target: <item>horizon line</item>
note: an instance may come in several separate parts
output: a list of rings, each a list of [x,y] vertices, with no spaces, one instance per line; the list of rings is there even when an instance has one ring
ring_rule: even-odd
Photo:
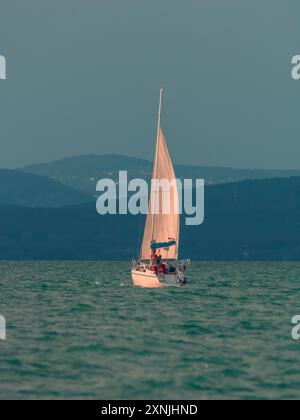
[[[102,154],[92,153],[88,153],[86,154],[78,154],[67,156],[60,158],[54,159],[47,161],[40,161],[35,163],[31,163],[20,166],[1,166],[0,169],[15,170],[19,170],[25,169],[36,166],[45,165],[61,162],[69,160],[81,158],[96,157],[100,158],[111,157],[116,157],[130,159],[138,161],[148,162],[151,165],[153,161],[145,158],[129,155],[114,153],[106,153]],[[280,168],[276,167],[272,168],[260,167],[240,167],[221,165],[196,164],[180,163],[174,163],[175,166],[198,168],[216,169],[248,171],[266,171],[270,172],[273,171],[296,172],[300,172],[300,167],[299,169],[293,168],[288,169],[286,168]]]

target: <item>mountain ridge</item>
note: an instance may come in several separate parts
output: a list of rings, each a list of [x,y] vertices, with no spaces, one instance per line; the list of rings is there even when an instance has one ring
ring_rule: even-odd
[[[62,159],[51,162],[31,165],[22,168],[23,171],[44,176],[55,180],[80,191],[90,194],[94,194],[96,190],[96,183],[99,179],[108,177],[118,181],[118,172],[121,170],[128,170],[129,179],[137,178],[150,179],[152,172],[152,162],[145,159],[141,159],[117,154],[107,154],[101,155],[92,154],[88,155],[81,155]],[[281,169],[277,170],[265,169],[238,169],[227,167],[218,167],[187,165],[175,165],[175,171],[178,178],[205,179],[207,185],[241,181],[247,179],[284,178],[292,176],[300,176],[300,170],[287,170]]]
[[[204,261],[300,261],[300,176],[286,179],[250,180],[234,183],[214,185],[206,188],[205,195],[205,220],[201,226],[185,226],[182,218],[180,249],[181,256]],[[36,208],[0,206],[0,260],[125,260],[129,261],[137,256],[137,245],[141,240],[145,216],[113,216],[115,215],[99,216],[96,212],[95,201],[75,206],[56,208]]]
[[[10,205],[34,207],[60,207],[68,205],[74,205],[86,202],[92,200],[92,197],[85,193],[79,191],[49,178],[38,175],[15,170],[4,169],[0,169],[0,202],[2,205]]]

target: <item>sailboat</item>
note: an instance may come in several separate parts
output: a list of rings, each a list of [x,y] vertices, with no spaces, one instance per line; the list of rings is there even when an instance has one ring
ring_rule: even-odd
[[[151,288],[169,286],[182,286],[187,283],[186,274],[186,270],[190,263],[189,260],[178,260],[179,250],[180,222],[179,199],[175,173],[170,155],[167,146],[163,130],[161,126],[161,120],[164,90],[161,87],[160,92],[157,135],[155,154],[148,211],[144,231],[143,239],[138,260],[133,260],[131,273],[133,285],[138,286]],[[168,212],[164,210],[162,205],[163,193],[161,189],[157,187],[157,183],[166,179],[173,186],[169,191],[169,196]]]

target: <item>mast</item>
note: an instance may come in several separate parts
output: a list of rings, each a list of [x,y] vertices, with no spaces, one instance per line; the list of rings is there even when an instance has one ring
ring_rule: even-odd
[[[161,120],[162,106],[164,89],[161,86],[160,91],[159,107],[158,114],[158,123],[157,132],[156,147],[154,165],[153,174],[152,179],[157,179],[157,168],[158,164],[159,148],[159,143],[161,124]],[[155,214],[152,214],[152,223],[151,234],[152,242],[155,238],[154,237],[154,230]],[[152,202],[151,205],[151,211],[153,210],[152,206]],[[152,184],[151,187],[152,189]]]
[[[155,153],[154,158],[150,197],[143,238],[140,255],[140,259],[149,260],[151,253],[151,242],[155,241],[160,244],[168,243],[167,241],[172,238],[177,242],[177,248],[173,247],[169,250],[163,249],[161,253],[164,259],[176,259],[178,256],[179,228],[179,206],[177,194],[178,192],[176,185],[170,193],[170,198],[171,212],[167,214],[163,214],[160,210],[160,196],[161,198],[160,186],[155,186],[154,180],[161,180],[165,179],[171,182],[176,180],[173,164],[167,146],[161,124],[164,91],[161,87],[160,92],[158,115],[157,134]],[[162,193],[162,199],[164,198]]]

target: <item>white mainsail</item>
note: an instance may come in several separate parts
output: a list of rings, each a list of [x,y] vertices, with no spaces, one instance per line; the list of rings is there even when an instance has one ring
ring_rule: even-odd
[[[172,162],[168,150],[163,132],[160,126],[162,99],[163,91],[161,88],[157,139],[155,157],[149,206],[144,233],[140,258],[143,260],[149,260],[151,252],[151,243],[165,243],[174,240],[177,244],[166,248],[161,247],[160,252],[163,259],[178,259],[178,253],[180,226],[179,205],[178,191],[176,182],[176,178]],[[158,188],[156,183],[164,180],[169,182],[172,186],[167,194],[165,195],[162,188]],[[163,196],[168,199],[167,210],[163,206]]]

